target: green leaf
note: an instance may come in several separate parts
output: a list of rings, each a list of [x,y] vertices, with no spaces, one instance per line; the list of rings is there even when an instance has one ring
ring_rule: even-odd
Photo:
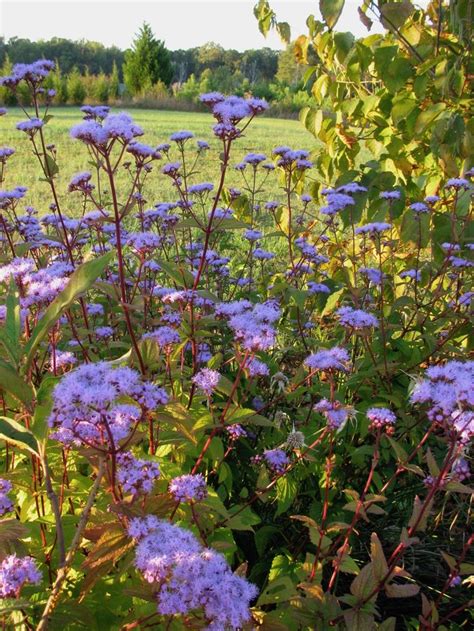
[[[324,21],[331,30],[334,27],[338,20],[340,16],[344,6],[346,0],[320,0],[319,5],[320,11]]]
[[[291,38],[291,30],[289,24],[286,22],[277,22],[276,27],[277,31],[282,41],[287,44],[290,42]]]
[[[55,386],[60,380],[60,377],[49,375],[43,379],[42,383],[37,391],[35,411],[32,428],[32,433],[38,440],[42,440],[46,438],[48,430],[47,420],[52,408],[52,393]]]
[[[112,251],[96,259],[88,261],[77,268],[71,276],[67,285],[64,289],[49,306],[33,330],[31,337],[25,347],[26,359],[26,366],[25,371],[28,371],[37,348],[48,332],[55,324],[65,310],[69,308],[76,298],[91,287],[116,254]]]
[[[39,455],[39,447],[37,441],[32,432],[16,421],[7,417],[0,416],[0,437],[8,442],[17,446],[20,448],[25,449],[36,455]]]
[[[349,32],[337,32],[334,36],[334,42],[336,50],[336,55],[341,64],[343,63],[349,53],[350,52],[355,41],[355,38],[353,34]]]
[[[321,318],[322,317],[334,311],[336,308],[339,302],[346,290],[344,287],[336,292],[330,295],[321,314]]]
[[[408,80],[413,75],[413,69],[411,64],[407,59],[400,57],[396,57],[382,73],[383,80],[388,90],[393,93],[397,92],[400,89],[405,86]]]
[[[181,287],[192,287],[194,280],[192,274],[187,270],[178,266],[177,264],[159,259],[157,261],[161,268],[175,283]]]
[[[0,359],[0,389],[12,395],[19,401],[27,406],[30,406],[34,398],[34,392],[31,386],[24,381],[18,374],[15,369],[6,362]]]
[[[381,622],[378,627],[378,631],[395,631],[396,627],[396,618],[394,617],[390,617]]]
[[[46,159],[46,168],[47,172],[50,177],[54,177],[59,171],[59,168],[56,162],[52,157],[52,156],[48,154],[47,153],[45,157]]]
[[[249,506],[245,507],[242,511],[240,506],[237,505],[230,508],[228,512],[230,516],[227,521],[227,527],[233,530],[238,530],[253,531],[252,526],[259,524],[261,520],[251,509]],[[238,513],[234,515],[233,513]]]
[[[370,562],[362,568],[358,575],[351,584],[350,589],[351,593],[360,600],[365,600],[373,591],[377,585],[377,580],[375,576],[373,563]],[[377,593],[370,599],[372,600],[377,597]]]
[[[0,333],[0,339],[3,343],[10,357],[17,367],[21,356],[21,347],[20,343],[21,329],[19,291],[13,278],[11,276],[9,289],[6,300],[6,315],[5,326]]]
[[[281,515],[283,513],[291,506],[298,492],[298,485],[296,481],[292,476],[286,475],[278,479],[276,487],[276,494],[278,502],[277,510],[275,516]]]
[[[270,582],[266,589],[261,594],[256,605],[259,607],[265,605],[285,602],[294,598],[297,594],[296,587],[289,576],[282,575]]]
[[[374,574],[375,578],[379,581],[381,581],[385,578],[388,573],[388,566],[382,546],[380,541],[375,531],[371,536],[371,551],[370,556],[372,561]]]
[[[213,223],[213,231],[218,231],[222,230],[235,229],[249,228],[250,224],[239,220],[235,218],[225,218],[220,220]]]
[[[415,135],[422,135],[427,129],[446,108],[446,103],[435,103],[420,113],[416,121],[415,126]]]
[[[265,36],[266,36],[274,22],[275,18],[275,15],[269,4],[268,0],[259,0],[258,4],[254,8],[254,15],[257,19],[260,32]]]
[[[404,25],[408,18],[414,12],[414,7],[411,2],[404,0],[401,2],[385,2],[380,8],[382,25],[389,30],[398,29]]]

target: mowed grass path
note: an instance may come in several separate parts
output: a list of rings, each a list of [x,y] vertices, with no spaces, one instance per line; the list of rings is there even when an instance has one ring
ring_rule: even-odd
[[[215,122],[211,114],[131,109],[129,112],[146,133],[137,140],[154,146],[167,141],[172,132],[185,129],[194,133],[196,138],[207,141],[212,148],[198,164],[198,172],[193,178],[194,182],[211,181],[216,183],[219,173],[219,155],[222,146],[220,141],[213,136],[212,127]],[[17,122],[26,118],[20,108],[9,108],[6,116],[0,117],[0,146],[11,146],[17,151],[8,162],[5,189],[21,185],[29,188],[24,204],[34,206],[41,215],[48,213],[51,196],[48,183],[40,181],[39,165],[32,153],[31,144],[27,136],[14,128]],[[57,189],[60,195],[63,210],[72,215],[78,214],[79,206],[79,195],[67,195],[67,185],[72,175],[81,171],[92,170],[86,145],[70,137],[70,129],[82,120],[82,115],[78,107],[51,108],[52,119],[45,128],[47,143],[55,143],[57,150],[57,160],[60,170],[57,179]],[[247,129],[244,136],[235,142],[230,164],[235,165],[249,152],[265,153],[269,158],[273,148],[279,145],[288,145],[295,149],[314,150],[318,143],[299,121],[267,118],[256,118]],[[155,170],[148,178],[146,186],[146,197],[149,207],[157,202],[174,200],[176,195],[167,178],[156,172],[166,160],[156,163]],[[227,181],[228,186],[243,187],[242,176],[232,168]],[[265,191],[268,200],[276,196],[276,177],[270,175]],[[129,176],[124,171],[118,179],[125,193]],[[175,149],[171,154],[173,161],[180,158]],[[191,140],[187,145],[192,151],[196,144]]]

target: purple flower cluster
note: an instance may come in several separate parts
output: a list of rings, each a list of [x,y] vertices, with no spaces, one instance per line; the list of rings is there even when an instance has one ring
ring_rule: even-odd
[[[219,383],[221,375],[218,371],[207,368],[203,368],[197,373],[192,377],[192,382],[209,397],[211,396],[213,392],[216,388]]]
[[[97,120],[88,118],[71,129],[71,137],[82,141],[87,144],[95,147],[103,153],[107,151],[110,147],[110,143],[116,140],[120,141],[124,144],[128,144],[132,142],[135,137],[143,135],[143,129],[135,124],[130,116],[124,112],[116,114],[108,114],[103,120]]]
[[[0,282],[8,282],[11,276],[17,281],[20,281],[32,271],[35,267],[35,263],[33,259],[16,257],[8,264],[0,267]]]
[[[92,176],[90,172],[81,172],[72,177],[69,183],[68,188],[68,192],[79,191],[86,193],[92,191],[94,187],[90,182]]]
[[[357,330],[361,330],[378,327],[378,321],[375,316],[362,310],[351,308],[353,307],[341,307],[336,312],[339,318],[341,324],[345,327]]]
[[[38,131],[44,125],[44,121],[34,117],[24,121],[18,122],[15,127],[20,131],[22,131],[30,135],[32,135]]]
[[[280,474],[285,470],[288,465],[290,461],[288,456],[284,450],[276,448],[275,449],[271,449],[263,451],[263,457],[266,464],[271,471],[276,474]]]
[[[38,585],[42,578],[41,574],[38,569],[35,560],[29,556],[21,558],[14,554],[5,557],[0,564],[0,598],[18,598],[22,587],[27,583]]]
[[[368,281],[377,286],[381,285],[384,278],[384,274],[380,270],[376,268],[366,267],[360,267],[359,270],[360,273],[367,277]]]
[[[126,244],[141,254],[152,251],[160,247],[162,243],[162,240],[160,236],[151,232],[137,232],[135,233],[129,233],[126,239]]]
[[[130,452],[125,452],[118,455],[117,460],[118,465],[117,478],[125,493],[132,493],[134,496],[147,494],[152,491],[154,484],[160,473],[159,466],[157,462],[135,458]]]
[[[355,200],[349,195],[341,192],[331,191],[326,192],[327,206],[322,207],[320,211],[323,215],[327,215],[332,216],[350,206],[355,205]]]
[[[348,372],[350,367],[350,360],[348,352],[344,348],[338,347],[332,347],[334,348],[322,350],[309,356],[303,363],[313,371],[335,371]]]
[[[419,270],[411,269],[403,271],[399,274],[400,278],[413,280],[420,281],[421,279],[421,273]]]
[[[194,134],[191,132],[186,130],[182,130],[182,131],[175,132],[170,136],[170,140],[175,142],[179,144],[184,142],[194,137]]]
[[[326,285],[321,283],[317,283],[312,281],[308,281],[307,286],[308,284],[308,291],[312,294],[330,294],[331,292],[330,288]]]
[[[15,149],[5,146],[4,147],[0,147],[0,163],[5,163],[9,157],[10,158],[15,152]]]
[[[256,588],[244,579],[232,573],[223,556],[213,550],[202,547],[192,533],[149,514],[146,518],[137,518],[130,520],[129,535],[137,540],[135,564],[147,582],[157,584],[156,593],[158,612],[163,615],[183,614],[202,611],[209,631],[222,631],[226,629],[239,629],[250,619],[249,604],[257,594]]]
[[[446,422],[448,426],[457,431],[461,441],[468,442],[474,434],[474,361],[450,361],[443,365],[433,366],[427,369],[425,373],[425,378],[416,383],[411,396],[411,402],[429,405],[428,416],[431,421],[441,423]]]
[[[54,362],[52,357],[51,360],[51,366],[55,365],[56,369],[65,368],[70,367],[76,363],[77,363],[77,359],[74,354],[69,351],[62,351],[56,350],[54,357]]]
[[[226,97],[219,93],[214,92],[200,95],[200,101],[209,107],[218,122],[213,129],[216,136],[223,140],[231,140],[240,136],[241,132],[237,125],[245,118],[252,117],[262,113],[268,108],[268,104],[264,99],[252,98],[247,99],[233,95]]]
[[[26,81],[35,88],[42,82],[55,67],[55,64],[52,60],[41,59],[29,64],[18,63],[13,66],[11,75],[2,77],[0,79],[0,85],[14,90],[21,81]]]
[[[207,486],[203,474],[185,474],[172,479],[169,485],[169,491],[175,500],[179,502],[196,501],[201,501],[207,497]]]
[[[348,419],[354,415],[354,412],[352,408],[345,406],[338,402],[331,402],[327,399],[323,399],[316,404],[315,404],[313,409],[322,414],[326,419],[328,428],[332,430],[342,430]]]
[[[240,438],[244,437],[248,435],[247,431],[239,424],[234,424],[226,427],[226,431],[232,441],[234,441]]]
[[[394,413],[390,410],[386,408],[382,407],[373,407],[368,409],[366,413],[367,418],[371,421],[371,428],[381,429],[389,425],[393,425],[396,421],[396,417]]]
[[[12,486],[11,481],[0,478],[0,517],[7,513],[13,511],[13,504],[9,497],[8,498],[8,493],[12,491]]]
[[[365,225],[357,227],[355,230],[355,234],[360,234],[372,236],[379,235],[388,230],[393,226],[389,223],[379,222],[372,222],[374,223],[369,223]]]
[[[228,322],[230,327],[234,332],[236,340],[241,343],[244,349],[250,351],[267,350],[274,345],[276,337],[275,329],[273,325],[281,317],[281,312],[277,304],[273,301],[268,301],[261,304],[253,305],[247,301],[243,300],[225,305],[221,305],[220,309],[216,310],[217,314],[230,316]]]
[[[139,422],[146,410],[152,410],[167,403],[168,397],[164,389],[151,383],[142,381],[138,373],[132,369],[124,367],[114,369],[104,361],[93,364],[86,364],[66,374],[55,387],[53,393],[53,405],[48,424],[53,428],[52,437],[68,445],[73,444],[118,450],[120,442],[128,436],[134,424]],[[133,403],[118,402],[124,398],[130,399]]]
[[[248,371],[250,377],[255,377],[268,376],[270,373],[269,367],[265,363],[261,361],[256,358],[251,358],[247,363],[246,367]]]
[[[163,348],[168,347],[172,345],[180,342],[180,337],[177,331],[173,328],[169,326],[166,325],[159,327],[153,331],[143,335],[143,339],[150,339],[156,341],[159,346]]]

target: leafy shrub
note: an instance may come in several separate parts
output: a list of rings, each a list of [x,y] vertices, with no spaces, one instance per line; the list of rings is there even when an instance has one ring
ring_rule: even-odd
[[[376,168],[344,172],[315,198],[308,194],[316,155],[279,145],[271,157],[251,152],[236,166],[231,151],[253,119],[267,108],[265,100],[205,94],[200,99],[212,112],[220,159],[215,182],[199,182],[199,169],[210,150],[207,142],[182,129],[157,148],[139,142],[143,131],[126,113],[111,114],[106,106],[83,106],[84,120],[72,128],[71,136],[86,146],[91,171],[72,176],[67,192],[58,190],[56,150],[47,142],[50,96],[38,90],[54,63],[43,61],[15,68],[0,84],[15,91],[22,82],[30,87],[36,113],[16,127],[27,135],[52,196],[50,212],[39,219],[21,185],[0,194],[1,266],[1,461],[5,472],[0,484],[0,603],[5,624],[74,629],[86,620],[90,628],[237,629],[331,629],[458,628],[469,623],[467,588],[472,579],[468,460],[473,430],[472,303],[471,169],[420,200],[395,185],[395,177]],[[157,176],[174,184],[175,201],[147,200],[147,182]],[[80,196],[83,211],[76,218],[65,214],[69,196]],[[225,185],[233,166],[242,177],[241,190]],[[15,152],[1,149],[2,178]],[[123,169],[130,175],[128,186],[118,186],[117,173]]]

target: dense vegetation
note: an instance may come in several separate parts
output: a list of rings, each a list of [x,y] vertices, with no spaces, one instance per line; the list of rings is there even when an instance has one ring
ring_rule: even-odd
[[[220,45],[210,42],[200,47],[186,50],[168,51],[160,41],[156,39],[148,24],[143,25],[130,50],[125,52],[113,47],[107,48],[95,42],[75,42],[59,38],[47,41],[32,42],[26,39],[12,38],[6,42],[0,38],[0,64],[3,75],[9,74],[14,63],[29,63],[39,58],[53,59],[56,63],[56,68],[47,81],[47,86],[56,90],[54,104],[115,103],[121,100],[156,106],[169,109],[190,106],[199,109],[199,93],[218,89],[224,93],[253,94],[281,104],[281,112],[296,112],[309,101],[309,91],[303,88],[304,67],[295,60],[292,47],[281,52],[266,48],[244,51],[226,50]],[[10,105],[25,96],[20,93],[16,97],[0,88],[0,101]],[[163,62],[165,70],[158,68]]]
[[[310,33],[293,47],[299,57],[313,46],[325,63],[314,86],[315,103],[301,114],[307,128],[324,143],[309,148],[247,144],[269,104],[261,98],[205,93],[199,99],[208,110],[209,137],[198,136],[185,127],[156,142],[129,114],[87,104],[70,129],[72,146],[55,140],[54,93],[45,88],[55,70],[51,60],[16,65],[0,85],[24,101],[24,119],[16,123],[19,149],[0,147],[0,503],[0,613],[4,629],[183,629],[288,631],[459,630],[472,626],[473,612],[468,592],[474,576],[470,461],[474,423],[472,178],[468,88],[470,58],[460,43],[466,35],[463,2],[431,5],[425,14],[404,3],[370,2],[391,22],[390,4],[404,4],[404,19],[384,36],[357,41],[333,31],[343,2],[320,2],[324,23],[308,19]],[[19,179],[27,143],[40,175],[30,192]],[[289,36],[266,0],[254,9],[264,33],[273,26]],[[420,28],[420,39],[407,45],[402,39]],[[405,78],[386,71],[393,63]],[[418,92],[421,76],[427,91]]]

